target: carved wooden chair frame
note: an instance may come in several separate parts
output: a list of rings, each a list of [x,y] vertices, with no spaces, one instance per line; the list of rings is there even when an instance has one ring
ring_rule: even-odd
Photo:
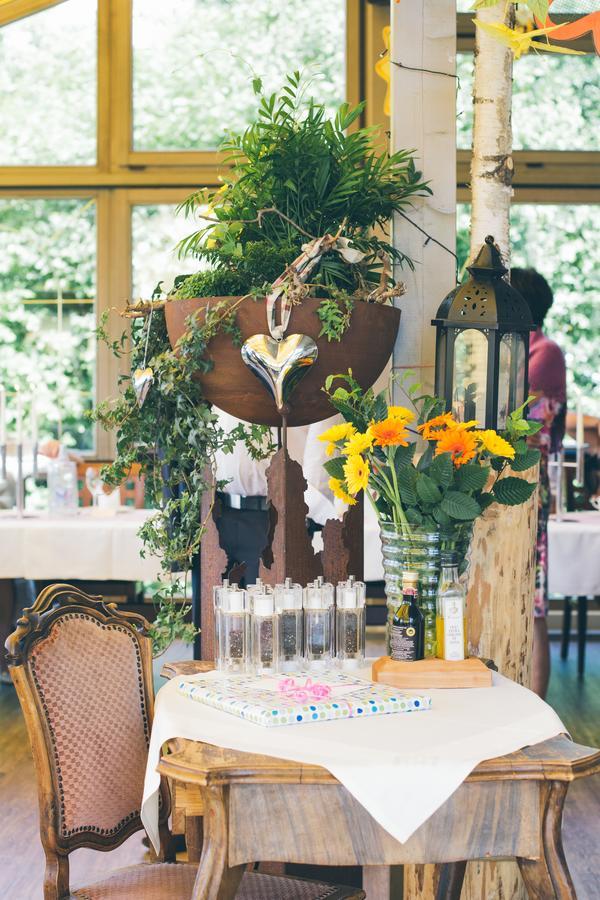
[[[137,646],[141,663],[141,678],[148,732],[151,728],[154,704],[151,640],[148,633],[149,623],[142,615],[118,609],[116,603],[105,603],[103,598],[91,596],[68,584],[56,584],[43,589],[33,606],[25,609],[6,645],[9,669],[23,711],[30,740],[37,779],[40,820],[40,834],[46,858],[44,897],[60,897],[69,895],[69,853],[81,847],[104,851],[113,850],[143,827],[139,814],[129,818],[109,834],[101,834],[94,830],[79,830],[67,837],[61,834],[60,805],[57,800],[59,782],[51,734],[30,661],[31,650],[48,636],[54,624],[67,614],[78,613],[92,618],[105,625],[114,625],[128,630]],[[173,860],[171,835],[167,823],[171,804],[167,783],[165,778],[161,780],[160,813],[161,860]]]

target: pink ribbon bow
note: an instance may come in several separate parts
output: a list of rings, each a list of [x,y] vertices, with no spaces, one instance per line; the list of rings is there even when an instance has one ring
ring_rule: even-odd
[[[286,698],[301,703],[311,700],[318,700],[327,699],[331,693],[331,688],[325,684],[319,683],[313,683],[309,676],[303,685],[297,684],[295,678],[287,678],[283,679],[279,682],[278,689]]]

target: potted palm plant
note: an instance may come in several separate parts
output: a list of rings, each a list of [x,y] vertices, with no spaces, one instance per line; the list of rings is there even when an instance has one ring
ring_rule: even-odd
[[[222,147],[229,167],[220,189],[196,191],[183,205],[186,212],[205,218],[201,228],[182,241],[181,252],[198,260],[201,272],[180,280],[165,306],[165,320],[173,348],[190,328],[190,315],[205,325],[207,314],[220,325],[206,348],[215,366],[199,373],[206,399],[240,418],[262,424],[276,425],[280,419],[262,386],[248,375],[232,333],[243,339],[266,330],[265,295],[287,304],[290,315],[288,329],[311,336],[318,345],[318,359],[308,377],[298,386],[289,425],[319,421],[331,414],[327,399],[318,389],[328,374],[351,366],[358,383],[368,388],[381,373],[391,353],[399,322],[399,312],[389,303],[404,290],[392,277],[390,263],[412,263],[388,240],[387,231],[393,215],[409,206],[413,197],[429,192],[408,151],[390,154],[375,147],[375,129],[355,127],[364,106],[342,105],[332,119],[321,102],[306,97],[308,87],[295,72],[278,95],[260,96],[257,120],[242,134],[230,137]]]

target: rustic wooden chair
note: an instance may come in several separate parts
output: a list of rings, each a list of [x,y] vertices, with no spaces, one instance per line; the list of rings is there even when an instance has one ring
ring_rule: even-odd
[[[128,476],[119,488],[120,496],[120,503],[124,506],[141,509],[145,506],[145,480],[140,474],[140,464],[133,464]],[[100,471],[107,461],[82,461],[77,464],[77,472],[79,503],[82,507],[92,506],[93,499],[86,483],[86,470],[90,468]]]
[[[10,671],[26,721],[37,776],[41,839],[46,858],[43,900],[124,900],[190,900],[198,866],[174,863],[171,837],[167,822],[170,811],[170,798],[165,780],[161,783],[160,806],[161,850],[158,863],[142,864],[117,871],[102,882],[69,892],[69,854],[80,846],[108,852],[142,829],[140,811],[153,710],[151,643],[145,618],[125,611],[64,583],[44,588],[34,605],[24,611],[6,645]],[[337,900],[364,897],[364,893],[318,883],[247,872],[238,893],[240,900]]]

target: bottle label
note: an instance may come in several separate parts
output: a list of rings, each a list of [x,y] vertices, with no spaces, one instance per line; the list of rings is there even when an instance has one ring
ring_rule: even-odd
[[[443,601],[444,623],[444,659],[449,660],[464,660],[464,623],[463,604],[458,602],[454,599],[447,599]]]
[[[391,659],[398,661],[413,661],[417,659],[418,642],[417,631],[413,625],[392,625],[391,630],[390,644],[391,652]]]

